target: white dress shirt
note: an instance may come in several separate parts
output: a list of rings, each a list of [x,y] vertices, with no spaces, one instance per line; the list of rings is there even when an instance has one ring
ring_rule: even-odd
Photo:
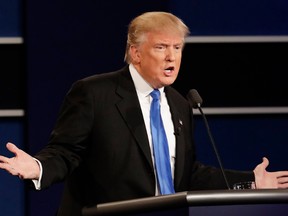
[[[134,66],[130,63],[129,68],[136,90],[140,104],[143,116],[148,137],[149,141],[152,158],[154,166],[154,173],[155,171],[154,156],[153,152],[152,139],[150,125],[150,108],[152,100],[150,93],[154,90],[143,78],[137,71]],[[160,102],[161,114],[166,134],[169,147],[170,161],[172,177],[174,180],[175,151],[175,147],[176,143],[174,132],[174,128],[171,114],[167,99],[164,91],[164,87],[159,89],[160,93]],[[155,194],[159,196],[158,184],[156,184],[156,190]],[[157,183],[157,178],[156,181]]]

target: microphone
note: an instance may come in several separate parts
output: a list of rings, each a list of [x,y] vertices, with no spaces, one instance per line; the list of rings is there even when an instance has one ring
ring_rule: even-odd
[[[221,170],[221,172],[225,181],[225,183],[228,189],[230,190],[230,188],[226,175],[224,171],[220,157],[215,143],[207,120],[205,115],[202,110],[201,106],[203,101],[201,97],[196,89],[192,89],[188,92],[187,97],[187,98],[192,107],[192,108],[197,109],[199,110],[204,120],[205,125],[208,133],[209,138],[215,153],[219,165]]]

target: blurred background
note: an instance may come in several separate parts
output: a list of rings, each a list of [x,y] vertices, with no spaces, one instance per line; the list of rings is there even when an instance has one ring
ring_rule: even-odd
[[[203,99],[203,109],[207,116],[224,168],[246,170],[252,170],[266,155],[270,161],[269,170],[288,169],[288,96],[288,86],[284,76],[288,71],[287,51],[288,45],[288,3],[284,0],[237,0],[233,1],[225,0],[212,1],[208,0],[136,0],[75,1],[61,0],[1,0],[0,8],[0,154],[9,155],[4,146],[9,141],[33,155],[46,144],[55,121],[63,99],[73,82],[87,76],[119,69],[125,65],[124,61],[127,27],[131,19],[147,11],[164,11],[171,12],[180,17],[190,27],[191,35],[186,41],[180,73],[174,87],[184,96],[193,88],[197,89]],[[54,185],[47,190],[39,191],[27,190],[22,181],[0,170],[0,215],[27,216],[46,216],[54,215],[61,199],[62,183]],[[207,164],[218,166],[202,118],[195,109],[196,129],[196,141],[199,160]]]

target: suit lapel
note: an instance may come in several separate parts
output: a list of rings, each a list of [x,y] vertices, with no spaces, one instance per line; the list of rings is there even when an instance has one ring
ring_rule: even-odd
[[[174,126],[176,142],[176,159],[175,164],[174,181],[175,189],[179,186],[184,170],[183,170],[185,159],[185,141],[183,131],[182,129],[183,125],[183,120],[181,114],[181,113],[177,108],[177,103],[174,99],[170,91],[170,87],[165,87],[165,91],[169,105],[171,112],[173,124]]]
[[[151,153],[148,138],[144,121],[142,114],[141,109],[137,95],[131,76],[129,71],[127,66],[119,78],[119,84],[116,90],[116,94],[117,94],[122,98],[116,105],[123,118],[130,130],[140,148],[152,169],[153,167]]]

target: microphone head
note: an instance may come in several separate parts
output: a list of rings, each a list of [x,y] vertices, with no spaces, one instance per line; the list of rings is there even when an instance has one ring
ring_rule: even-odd
[[[201,97],[196,89],[192,89],[188,92],[187,97],[188,101],[190,102],[193,108],[197,108],[201,107],[203,101]]]

